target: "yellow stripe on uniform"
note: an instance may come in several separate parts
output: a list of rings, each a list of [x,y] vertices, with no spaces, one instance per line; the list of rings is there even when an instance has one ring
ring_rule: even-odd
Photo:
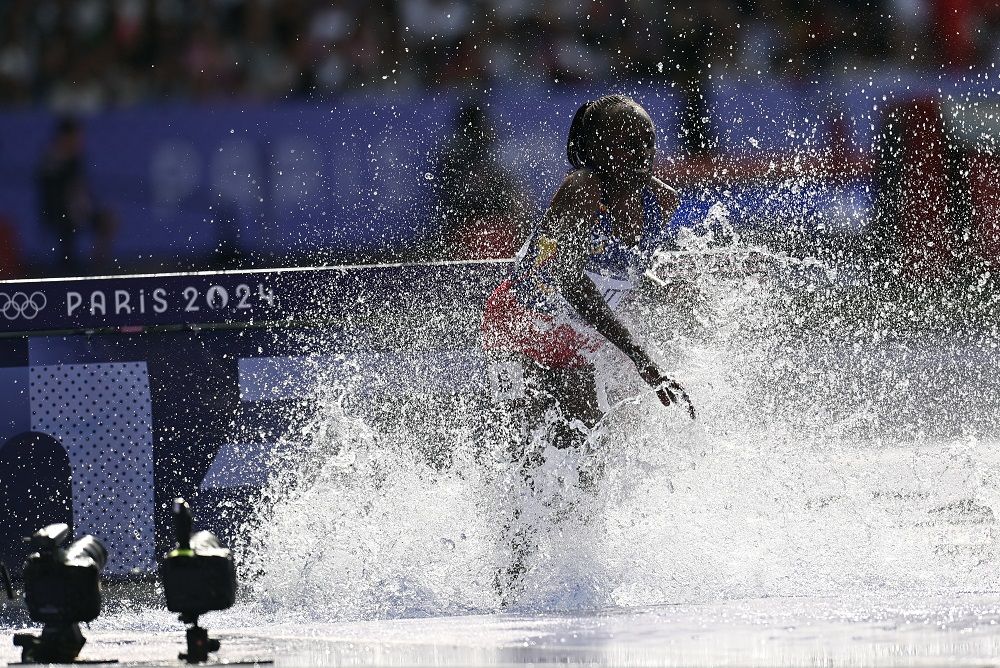
[[[539,267],[554,256],[557,250],[557,244],[555,240],[550,237],[540,236],[537,241],[537,247],[538,251],[535,259],[534,266]]]

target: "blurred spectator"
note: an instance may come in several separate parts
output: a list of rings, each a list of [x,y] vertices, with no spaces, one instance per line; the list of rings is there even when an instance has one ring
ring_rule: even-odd
[[[713,40],[721,29],[709,13],[699,10],[686,16],[679,13],[672,16],[668,26],[669,40],[673,46],[672,52],[667,60],[669,64],[668,71],[683,95],[683,108],[681,118],[681,143],[687,155],[705,154],[714,148],[709,120],[707,98]]]
[[[980,62],[994,63],[1000,61],[1000,4],[993,2],[983,8],[982,12],[975,17],[974,27],[974,45],[976,49],[976,60]]]
[[[58,122],[55,133],[42,158],[37,177],[41,223],[56,238],[57,266],[60,271],[77,274],[86,268],[98,269],[105,265],[109,255],[116,224],[113,212],[100,206],[90,189],[86,178],[83,128],[77,119],[66,117]],[[83,244],[87,241],[92,242],[89,265],[85,268]]]
[[[522,242],[529,225],[532,211],[528,198],[509,171],[500,165],[495,149],[496,134],[484,110],[478,104],[468,104],[460,110],[456,118],[454,134],[439,157],[434,181],[436,198],[435,213],[440,225],[440,242],[444,248],[435,249],[435,253],[452,259],[511,258]]]
[[[22,35],[14,22],[0,25],[0,98],[8,103],[21,103],[30,101],[31,88],[35,74],[33,69],[36,65]]]

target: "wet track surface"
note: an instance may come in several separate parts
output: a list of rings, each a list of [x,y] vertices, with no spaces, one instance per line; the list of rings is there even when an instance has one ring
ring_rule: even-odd
[[[222,663],[271,659],[277,666],[332,665],[391,666],[525,665],[538,664],[708,666],[800,666],[804,665],[883,666],[995,665],[1000,651],[1000,595],[954,594],[950,595],[855,598],[777,598],[663,606],[560,615],[486,615],[323,624],[286,622],[262,628],[236,628],[223,616],[212,633],[223,641],[218,661]],[[89,642],[80,658],[96,660],[113,658],[130,665],[179,665],[174,658],[184,636],[178,624],[175,633],[163,630],[171,624],[166,613],[141,613],[138,618],[156,630],[119,632],[108,627],[115,622],[110,618],[86,633]],[[17,661],[16,649],[6,643],[0,650],[0,662]]]

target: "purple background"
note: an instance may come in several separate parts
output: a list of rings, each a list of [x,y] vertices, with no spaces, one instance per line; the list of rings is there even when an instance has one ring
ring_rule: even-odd
[[[138,257],[196,257],[212,251],[223,237],[235,237],[243,249],[269,256],[329,250],[342,259],[402,251],[433,232],[428,213],[433,158],[451,130],[454,114],[464,97],[459,94],[370,98],[354,95],[312,104],[294,103],[278,106],[157,106],[107,112],[86,120],[89,173],[96,196],[117,211],[122,221],[113,252],[125,267]],[[751,156],[814,150],[828,142],[830,116],[844,113],[855,149],[869,150],[882,109],[894,99],[950,92],[973,101],[992,88],[990,80],[905,81],[893,76],[883,81],[790,85],[717,82],[708,95],[712,120],[722,153]],[[564,88],[496,90],[485,98],[497,129],[500,157],[542,206],[565,169],[564,135],[578,103],[607,89]],[[12,218],[26,259],[33,263],[48,257],[54,241],[38,226],[34,174],[55,120],[46,112],[0,113],[0,214]],[[626,89],[647,107],[658,126],[661,157],[677,156],[680,98],[671,88],[661,86]],[[704,193],[688,193],[688,209],[705,210]]]

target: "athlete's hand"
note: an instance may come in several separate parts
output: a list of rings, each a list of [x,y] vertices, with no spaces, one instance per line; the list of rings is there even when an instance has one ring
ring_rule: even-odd
[[[640,376],[645,382],[655,389],[657,397],[663,405],[668,407],[674,404],[680,404],[679,399],[683,400],[687,406],[688,413],[692,420],[696,419],[696,412],[694,406],[683,387],[676,381],[662,374],[656,366],[651,364],[639,370]]]

